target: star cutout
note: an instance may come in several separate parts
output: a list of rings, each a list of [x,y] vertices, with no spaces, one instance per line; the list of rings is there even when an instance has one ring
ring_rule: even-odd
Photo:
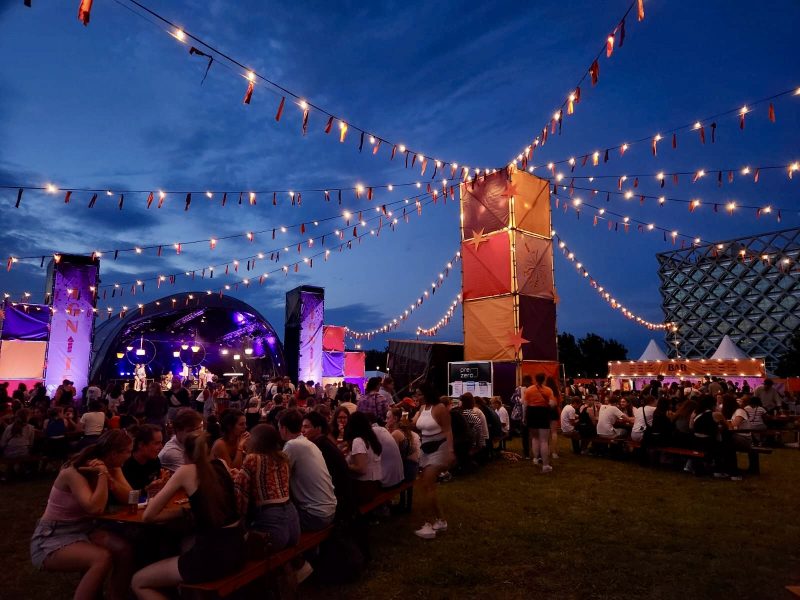
[[[513,346],[515,350],[515,353],[519,353],[522,345],[530,341],[523,336],[523,327],[518,332],[513,330],[513,333],[508,336],[506,346]]]
[[[505,197],[511,197],[517,195],[518,190],[516,186],[511,179],[506,182],[504,190],[502,194]]]
[[[481,244],[483,243],[487,243],[489,240],[488,236],[484,234],[484,227],[479,230],[480,231],[472,230],[472,236],[473,238],[470,243],[473,243],[476,253],[478,252]]]

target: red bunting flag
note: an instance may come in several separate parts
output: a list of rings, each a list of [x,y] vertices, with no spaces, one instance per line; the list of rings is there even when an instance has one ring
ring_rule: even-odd
[[[599,64],[597,60],[595,60],[590,67],[589,72],[591,78],[591,82],[592,86],[596,85],[598,81],[599,77]]]
[[[700,139],[702,144],[705,144],[705,130],[704,126],[701,126],[699,129],[699,133]]]
[[[770,122],[775,123],[776,119],[775,111],[773,103],[769,103],[768,113],[768,117]]]
[[[78,20],[82,22],[84,26],[88,26],[90,19],[90,15],[92,7],[93,0],[81,0],[79,5],[78,14]]]
[[[154,193],[152,192],[150,192],[147,199],[147,208],[149,209],[151,206],[154,199]]]
[[[67,191],[65,195],[64,203],[67,204],[70,202],[72,191]]]
[[[381,144],[381,140],[377,140],[373,147],[373,155],[376,155],[379,149]]]
[[[639,21],[643,21],[645,17],[644,6],[644,0],[638,0],[637,11],[638,22]]]
[[[243,101],[244,104],[250,104],[252,96],[254,89],[254,81],[249,81],[247,89]]]
[[[331,130],[334,118],[331,115],[328,120],[325,127],[324,132],[327,134],[329,134]]]
[[[307,130],[309,113],[309,109],[304,109],[303,113],[302,124],[302,133],[304,137],[307,133]]]
[[[677,149],[677,134],[675,133],[673,133],[672,140],[672,147],[673,149]]]

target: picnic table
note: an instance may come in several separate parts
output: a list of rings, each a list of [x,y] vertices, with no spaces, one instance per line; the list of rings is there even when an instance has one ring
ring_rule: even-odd
[[[119,523],[146,524],[143,520],[143,515],[145,506],[140,505],[135,512],[131,512],[128,505],[118,506],[115,505],[112,509],[95,517],[96,519],[104,521],[110,521]],[[172,508],[188,508],[188,498],[184,491],[179,491],[170,500],[164,510]],[[152,523],[163,522],[162,520]]]

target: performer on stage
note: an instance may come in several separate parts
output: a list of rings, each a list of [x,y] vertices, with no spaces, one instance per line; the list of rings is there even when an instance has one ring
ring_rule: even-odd
[[[200,390],[205,388],[208,381],[209,372],[207,370],[204,366],[200,366],[198,373],[199,386]]]
[[[170,370],[162,378],[162,391],[166,391],[170,390],[172,383],[173,376]]]
[[[146,370],[144,364],[136,364],[134,372],[135,379],[134,382],[134,391],[146,391],[147,385],[147,375]]]

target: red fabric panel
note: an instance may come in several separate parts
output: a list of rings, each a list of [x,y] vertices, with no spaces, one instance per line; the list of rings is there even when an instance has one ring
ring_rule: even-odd
[[[560,363],[547,361],[523,361],[521,365],[521,371],[522,375],[529,375],[532,377],[539,373],[544,373],[547,377],[551,377],[557,381],[559,380],[561,375],[560,368]]]
[[[338,326],[323,326],[323,351],[343,352],[345,347],[345,328]]]
[[[344,359],[344,372],[345,378],[363,378],[365,373],[365,352],[345,352]]]
[[[460,185],[463,234],[465,239],[472,238],[473,230],[478,231],[482,229],[487,233],[500,230],[509,225],[509,199],[504,195],[506,191],[507,177],[504,169],[495,174],[485,177],[482,181],[468,182]]]
[[[556,332],[556,308],[553,300],[519,295],[519,321],[524,338],[530,341],[522,346],[523,360],[557,361]]]
[[[518,290],[520,294],[550,299],[554,299],[553,268],[552,241],[539,238],[517,232],[515,240],[517,271],[517,280]]]
[[[487,237],[487,241],[480,244],[477,250],[472,242],[462,242],[461,248],[462,256],[462,291],[464,299],[471,299],[497,295],[511,292],[511,267],[510,246],[508,234],[504,232]]]

